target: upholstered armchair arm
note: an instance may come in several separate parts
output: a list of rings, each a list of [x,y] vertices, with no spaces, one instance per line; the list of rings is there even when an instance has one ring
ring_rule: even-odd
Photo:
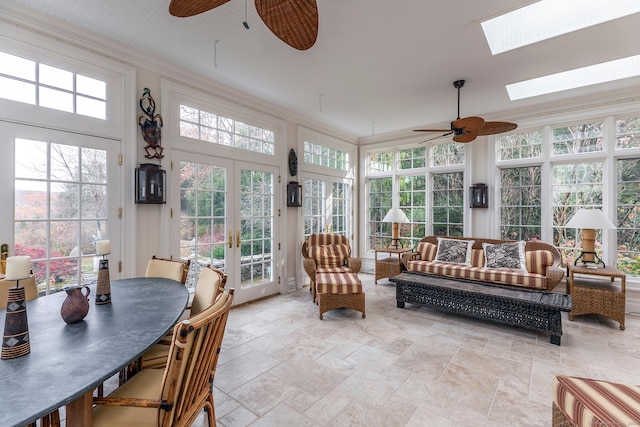
[[[314,259],[310,258],[304,258],[303,261],[303,266],[306,272],[310,278],[312,283],[315,283],[316,267],[316,262]]]
[[[351,270],[352,272],[357,274],[360,271],[362,262],[359,258],[348,257],[346,260],[347,265]]]

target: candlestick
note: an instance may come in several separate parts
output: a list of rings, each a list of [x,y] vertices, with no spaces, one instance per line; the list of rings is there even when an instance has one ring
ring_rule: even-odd
[[[99,305],[111,303],[110,288],[109,265],[108,259],[104,258],[99,261],[98,279],[96,291],[95,304]]]
[[[31,266],[31,256],[12,256],[7,258],[5,280],[18,280],[27,278],[30,276]]]
[[[97,255],[105,255],[110,254],[110,241],[108,240],[100,240],[96,241],[96,251]]]

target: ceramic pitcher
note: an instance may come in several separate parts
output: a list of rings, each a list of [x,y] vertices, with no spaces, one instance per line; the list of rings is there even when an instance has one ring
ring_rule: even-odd
[[[90,293],[89,287],[85,286],[73,286],[63,289],[67,292],[67,296],[61,307],[61,315],[64,321],[69,324],[79,322],[87,315],[89,308],[89,301],[88,297]],[[84,288],[87,293],[82,293]]]

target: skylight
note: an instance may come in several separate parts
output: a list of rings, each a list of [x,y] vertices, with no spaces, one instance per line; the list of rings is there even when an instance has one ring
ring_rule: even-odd
[[[613,1],[593,0],[542,0],[530,5],[480,23],[493,55],[501,53],[544,40],[625,16],[640,12],[640,0],[617,0]]]
[[[512,101],[586,86],[601,83],[632,77],[640,75],[640,55],[629,57],[575,69],[532,79],[507,85],[506,86],[509,96]]]

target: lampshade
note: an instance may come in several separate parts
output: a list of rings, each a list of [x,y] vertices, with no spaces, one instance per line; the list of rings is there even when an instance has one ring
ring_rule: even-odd
[[[382,222],[389,222],[406,223],[410,222],[402,210],[398,208],[393,208],[388,211],[388,212],[383,219]]]
[[[573,217],[567,222],[566,227],[584,229],[616,229],[615,225],[608,219],[600,209],[579,209]]]

